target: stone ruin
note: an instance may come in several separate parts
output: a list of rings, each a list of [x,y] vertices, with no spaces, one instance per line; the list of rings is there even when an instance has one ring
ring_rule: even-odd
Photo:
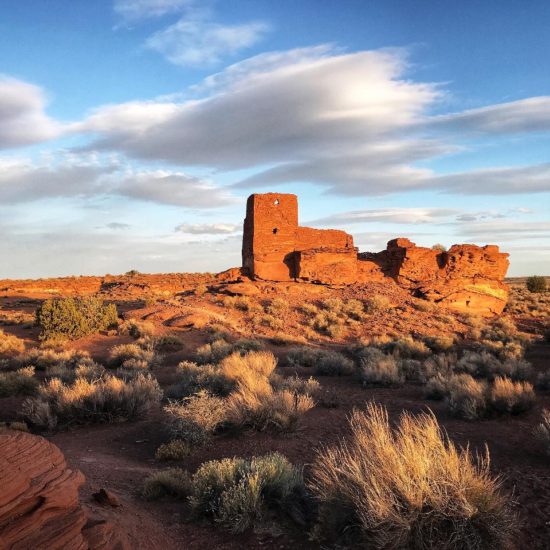
[[[471,244],[453,245],[447,252],[418,246],[405,238],[397,238],[388,242],[386,250],[376,253],[360,253],[353,243],[353,237],[344,231],[332,229],[317,229],[298,226],[298,197],[293,194],[267,193],[251,195],[248,199],[244,227],[242,255],[244,272],[253,279],[271,281],[298,281],[331,285],[347,285],[377,281],[395,283],[407,289],[416,297],[443,304],[456,310],[488,315],[501,313],[507,301],[508,288],[503,282],[509,265],[508,254],[500,252],[498,246],[490,245],[481,247]]]

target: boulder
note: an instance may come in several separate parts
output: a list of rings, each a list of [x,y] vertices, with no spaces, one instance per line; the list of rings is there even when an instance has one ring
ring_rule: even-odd
[[[85,479],[81,471],[69,469],[60,450],[44,438],[19,431],[1,430],[0,438],[0,549],[25,550],[32,548],[43,550],[72,550],[103,549],[122,550],[128,548],[127,543],[109,522],[93,521],[81,506],[78,492]]]

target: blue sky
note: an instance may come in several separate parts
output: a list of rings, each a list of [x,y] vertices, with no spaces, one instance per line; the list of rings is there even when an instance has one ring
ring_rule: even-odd
[[[221,270],[240,263],[240,235],[245,199],[252,192],[279,191],[299,194],[301,222],[321,227],[339,227],[353,234],[361,250],[379,251],[391,237],[406,236],[419,244],[494,243],[511,254],[511,276],[550,272],[550,3],[542,1],[316,1],[74,0],[4,0],[0,17],[0,219],[2,264],[0,278],[115,273],[136,269],[146,272]]]

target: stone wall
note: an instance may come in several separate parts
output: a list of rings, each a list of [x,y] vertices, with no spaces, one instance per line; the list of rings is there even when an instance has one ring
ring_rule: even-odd
[[[298,204],[296,194],[265,193],[252,195],[248,198],[243,239],[243,268],[251,278],[275,281],[297,281],[341,285],[384,280],[392,281],[410,290],[413,295],[444,304],[458,310],[484,314],[501,313],[506,303],[509,291],[503,282],[509,263],[508,254],[500,252],[498,246],[454,245],[446,252],[417,246],[405,237],[389,241],[386,250],[378,253],[359,253],[353,244],[353,237],[341,230],[300,227],[298,223]]]

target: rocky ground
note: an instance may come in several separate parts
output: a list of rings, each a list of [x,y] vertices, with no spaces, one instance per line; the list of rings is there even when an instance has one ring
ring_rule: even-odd
[[[4,331],[24,339],[28,347],[39,345],[37,328],[30,321],[39,302],[53,296],[95,294],[115,303],[123,319],[137,318],[153,324],[157,335],[174,335],[182,342],[176,349],[163,352],[162,364],[152,371],[165,389],[176,380],[177,363],[192,358],[197,348],[207,341],[209,326],[221,327],[236,338],[256,338],[281,359],[278,369],[282,375],[310,376],[308,369],[284,366],[284,355],[296,343],[320,347],[338,348],[361,341],[368,342],[378,338],[397,338],[410,335],[414,339],[449,336],[466,342],[471,332],[472,319],[413,298],[398,286],[384,282],[338,287],[293,283],[253,283],[237,278],[235,271],[219,275],[185,274],[88,277],[31,281],[0,281],[0,322]],[[512,494],[522,526],[517,538],[518,548],[547,548],[550,537],[550,460],[540,452],[531,433],[544,407],[550,408],[550,392],[538,392],[536,406],[524,415],[472,422],[452,419],[441,403],[424,401],[422,388],[411,383],[399,388],[363,388],[351,377],[318,377],[322,388],[315,407],[305,414],[299,430],[287,436],[256,432],[221,435],[176,465],[193,472],[205,460],[237,456],[247,457],[277,450],[295,464],[304,464],[306,473],[316,449],[346,436],[348,429],[346,419],[353,407],[361,407],[370,399],[385,404],[393,420],[404,410],[419,411],[431,408],[454,442],[481,451],[488,445],[494,473],[503,477],[505,489]],[[304,532],[271,527],[235,537],[212,525],[188,522],[181,504],[167,499],[148,503],[140,497],[140,485],[149,474],[167,466],[154,458],[156,448],[167,439],[160,407],[141,422],[83,427],[43,434],[61,449],[70,467],[80,470],[87,479],[80,493],[84,509],[93,516],[113,521],[128,536],[130,548],[277,548],[316,547]],[[383,296],[386,306],[358,321],[350,317],[338,323],[338,330],[315,329],[300,308],[305,302],[316,304],[325,299],[366,299]],[[529,340],[526,357],[540,373],[550,368],[550,345],[540,337],[548,325],[550,308],[518,308],[510,314]],[[133,339],[113,332],[94,335],[69,343],[67,347],[88,351],[97,362],[104,362],[111,347]],[[17,420],[23,397],[0,398],[0,422]],[[114,507],[96,502],[91,495],[103,487],[118,497],[121,505]],[[288,303],[284,312],[269,313],[269,304],[277,297]]]

